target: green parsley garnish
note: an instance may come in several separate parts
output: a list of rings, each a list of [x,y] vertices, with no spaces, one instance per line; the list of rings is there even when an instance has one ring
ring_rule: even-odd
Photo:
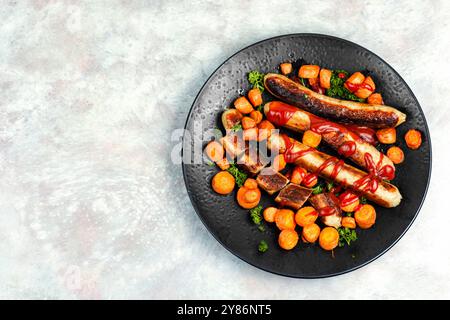
[[[356,241],[358,238],[355,230],[354,229],[350,229],[346,227],[340,227],[342,228],[338,228],[339,236],[339,247],[343,247],[346,244],[350,246],[352,241],[353,242]]]
[[[328,192],[330,192],[333,187],[334,187],[334,183],[332,182],[327,182],[327,183],[326,187]]]
[[[256,70],[252,70],[248,75],[248,80],[253,87],[259,89],[261,93],[264,91],[264,74]]]
[[[258,251],[263,253],[267,251],[268,249],[268,245],[266,241],[265,240],[261,240],[258,246]]]
[[[367,199],[365,197],[361,196],[360,199],[360,204],[367,204]]]
[[[326,90],[326,95],[331,97],[336,98],[361,102],[365,100],[360,98],[359,98],[343,86],[345,82],[348,77],[348,73],[344,70],[333,70],[330,81],[330,88]],[[339,74],[343,74],[344,76],[343,78],[339,78]]]
[[[242,130],[242,125],[239,123],[235,125],[231,128],[231,130],[236,132]]]
[[[323,188],[322,184],[319,184],[312,189],[312,194],[316,195],[321,193],[323,192]]]
[[[261,225],[261,223],[263,219],[261,214],[262,208],[261,204],[256,207],[251,209],[250,212],[250,216],[254,224],[259,225],[257,226]]]
[[[207,161],[207,165],[213,167],[215,164],[213,162],[209,161]]]
[[[230,164],[230,166],[227,170],[235,179],[237,185],[240,187],[242,186],[247,178],[247,174],[243,172],[234,164]]]
[[[263,113],[264,107],[262,103],[261,105],[257,107],[257,111],[261,112],[264,116],[264,111]]]

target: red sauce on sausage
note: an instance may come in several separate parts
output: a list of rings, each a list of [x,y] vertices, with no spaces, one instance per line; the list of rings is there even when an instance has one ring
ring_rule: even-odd
[[[283,134],[280,136],[283,138],[285,146],[284,158],[287,164],[288,163],[292,163],[296,161],[299,158],[309,153],[316,151],[316,149],[312,148],[307,149],[294,152],[293,150],[295,145],[287,135]]]
[[[379,180],[392,180],[395,176],[395,169],[390,165],[386,165],[382,166],[383,159],[384,155],[380,152],[380,159],[376,165],[371,154],[367,153],[364,156],[366,166],[369,172],[367,175],[356,181],[352,186],[356,189],[363,188],[362,191],[369,191],[373,193],[377,190],[379,184]]]
[[[329,216],[335,214],[336,211],[334,207],[328,206],[324,206],[326,207],[323,207],[318,210],[318,214],[320,217]]]
[[[275,101],[270,103],[270,107],[268,112],[266,116],[268,120],[276,125],[280,126],[284,126],[298,109],[288,104],[283,103],[281,102]]]
[[[376,145],[378,141],[376,137],[376,131],[373,129],[368,127],[349,124],[345,127],[349,130],[354,133],[362,140],[373,145]]]
[[[350,191],[344,191],[339,197],[339,199],[340,205],[344,207],[352,204],[358,201],[359,197],[354,193]]]
[[[341,155],[345,157],[349,157],[353,155],[356,151],[356,143],[353,141],[346,141],[338,148],[337,152]]]

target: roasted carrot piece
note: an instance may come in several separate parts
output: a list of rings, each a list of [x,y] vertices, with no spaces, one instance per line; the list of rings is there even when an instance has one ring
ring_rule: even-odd
[[[214,162],[217,162],[222,160],[224,156],[224,149],[221,143],[220,143],[216,141],[212,141],[210,142],[209,142],[205,149],[205,152],[209,159]]]
[[[244,186],[240,187],[237,193],[237,201],[238,203],[242,208],[249,209],[253,208],[257,206],[260,200],[261,196],[260,190],[258,188],[254,189],[249,189]]]
[[[280,230],[289,229],[290,229],[294,230],[296,225],[294,218],[294,213],[292,210],[288,209],[278,209],[275,216],[275,222],[277,226]]]
[[[271,134],[275,127],[270,121],[266,120],[263,120],[259,123],[258,128],[258,141],[262,141],[268,138]]]
[[[322,136],[321,135],[316,133],[311,130],[308,130],[304,132],[302,140],[302,143],[310,147],[314,148],[318,147],[321,141]]]
[[[354,218],[352,217],[343,217],[341,222],[342,226],[347,228],[354,229],[356,228],[356,222]]]
[[[320,228],[317,224],[313,223],[304,227],[302,231],[302,239],[307,242],[309,243],[313,243],[316,242],[319,237],[320,233]]]
[[[281,248],[282,248],[286,250],[290,250],[294,248],[297,244],[299,239],[299,237],[296,231],[294,230],[282,230],[279,236],[278,242]]]
[[[367,76],[363,82],[364,87],[359,88],[354,94],[358,97],[364,99],[368,98],[374,91],[375,89],[375,84],[373,80],[370,76]]]
[[[323,68],[320,71],[319,75],[320,81],[320,85],[321,87],[326,89],[330,88],[331,84],[331,82],[330,84],[332,72],[330,70]]]
[[[404,154],[401,148],[400,148],[396,146],[391,146],[387,151],[387,155],[390,160],[395,164],[399,164],[403,162],[404,160]]]
[[[320,232],[319,239],[319,245],[325,250],[332,250],[337,247],[337,246],[339,242],[339,234],[337,230],[333,227],[326,227]]]
[[[306,78],[308,79],[313,78],[317,78],[319,75],[320,67],[317,65],[304,65],[300,67],[298,75],[301,78]]]
[[[259,124],[262,120],[263,116],[261,112],[257,110],[255,110],[250,113],[250,117],[254,120],[256,124]]]
[[[371,227],[375,222],[376,218],[376,213],[375,209],[372,205],[366,204],[362,206],[355,212],[354,216],[355,220],[359,227],[363,229],[367,229]]]
[[[396,142],[396,129],[394,128],[386,128],[384,129],[379,129],[376,133],[376,135],[379,141],[380,142],[384,144],[392,144]]]
[[[258,185],[255,179],[249,178],[244,182],[244,186],[248,189],[254,189],[258,188]]]
[[[259,89],[257,88],[252,88],[248,93],[248,98],[253,106],[256,107],[262,104],[263,100],[262,99],[262,95]]]
[[[234,178],[229,172],[225,171],[221,171],[214,176],[212,180],[212,187],[214,191],[220,194],[225,195],[231,193],[234,188],[235,184],[235,180]]]
[[[318,213],[317,212],[314,208],[310,206],[306,206],[299,209],[295,215],[295,220],[298,225],[302,227],[304,227],[315,222],[318,217]]]
[[[380,105],[384,104],[382,97],[380,93],[372,93],[367,99],[367,103],[371,104]]]
[[[265,220],[265,221],[269,222],[273,222],[275,221],[275,217],[278,209],[274,207],[267,207],[263,212],[263,216]]]
[[[350,83],[356,85],[362,84],[364,82],[365,78],[365,76],[360,72],[354,72],[346,81],[346,83]]]
[[[252,112],[253,110],[253,108],[251,104],[247,99],[247,98],[243,96],[238,98],[237,98],[234,103],[235,108],[243,114],[248,114]]]
[[[241,121],[242,127],[245,131],[245,129],[249,129],[255,127],[256,127],[256,122],[250,117],[244,116]]]
[[[302,168],[303,167],[296,166],[292,171],[290,179],[292,183],[299,184],[301,184],[303,179],[307,174],[307,173],[306,169]]]
[[[292,69],[292,64],[290,63],[284,63],[280,64],[280,70],[283,75],[286,75],[291,73],[293,68]]]
[[[280,171],[283,170],[286,166],[286,162],[283,154],[279,154],[274,157],[271,167],[276,171]]]
[[[405,138],[406,143],[409,148],[414,150],[419,148],[422,142],[422,139],[420,131],[413,129],[411,129],[406,133]]]

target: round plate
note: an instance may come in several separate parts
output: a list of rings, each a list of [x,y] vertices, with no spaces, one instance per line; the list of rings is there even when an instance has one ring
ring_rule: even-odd
[[[275,37],[259,42],[239,51],[223,63],[210,77],[201,89],[192,106],[187,119],[185,128],[189,133],[184,135],[183,146],[183,156],[193,156],[196,144],[205,146],[208,140],[202,140],[203,133],[212,128],[223,128],[220,122],[220,115],[226,107],[231,106],[234,100],[249,89],[247,73],[253,70],[264,72],[277,72],[280,63],[300,59],[331,69],[344,69],[351,72],[365,70],[371,73],[386,104],[397,108],[407,114],[407,121],[397,129],[397,144],[405,153],[405,162],[397,166],[396,178],[393,182],[399,189],[404,199],[397,208],[387,209],[376,206],[377,212],[377,223],[368,230],[357,230],[358,240],[350,246],[335,249],[334,254],[323,250],[316,244],[312,245],[300,243],[291,251],[284,251],[277,245],[278,231],[275,226],[267,224],[263,233],[250,220],[248,211],[239,207],[235,199],[237,190],[226,196],[217,195],[212,189],[210,183],[213,176],[219,169],[205,163],[193,164],[185,160],[183,167],[184,179],[189,196],[197,213],[207,228],[220,243],[231,252],[248,263],[267,271],[286,276],[305,278],[315,278],[333,276],[354,270],[367,264],[380,256],[395,244],[409,228],[418,213],[426,194],[430,178],[431,168],[431,146],[429,133],[424,115],[418,102],[406,83],[395,70],[379,57],[365,48],[345,40],[329,36],[313,34],[294,34]],[[403,137],[407,130],[413,128],[422,131],[423,142],[419,150],[412,151],[407,148]],[[264,253],[258,252],[258,245],[261,240],[266,240],[270,249]],[[268,195],[264,193],[261,203],[264,207],[274,202]]]

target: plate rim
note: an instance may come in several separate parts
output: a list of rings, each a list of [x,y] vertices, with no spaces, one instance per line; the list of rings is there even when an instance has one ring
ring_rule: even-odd
[[[422,207],[427,196],[430,184],[432,172],[432,142],[427,120],[424,112],[418,100],[411,89],[408,84],[398,72],[388,63],[378,55],[370,50],[356,43],[346,39],[334,36],[316,33],[290,33],[271,37],[261,40],[246,46],[225,59],[208,77],[199,90],[192,103],[185,121],[181,152],[182,166],[182,171],[184,183],[189,199],[194,210],[207,230],[220,244],[225,249],[236,257],[250,265],[260,270],[285,277],[299,279],[321,279],[334,277],[355,271],[366,266],[381,257],[395,245],[399,242],[410,228],[416,219]],[[183,161],[184,148],[187,126],[192,114],[194,108],[200,96],[213,77],[219,69],[234,57],[247,49],[265,42],[266,42],[289,37],[311,37],[324,38],[341,41],[360,48],[371,53],[390,68],[399,78],[405,84],[408,91],[419,107],[419,111],[424,120],[425,135],[429,144],[429,172],[427,177],[427,181],[424,194],[414,215],[410,222],[400,235],[387,247],[377,255],[368,260],[363,263],[345,270],[327,274],[319,275],[296,275],[278,272],[255,264],[249,261],[223,243],[219,238],[211,229],[200,214],[197,206],[190,191],[187,186],[187,180],[185,166],[187,165]]]

